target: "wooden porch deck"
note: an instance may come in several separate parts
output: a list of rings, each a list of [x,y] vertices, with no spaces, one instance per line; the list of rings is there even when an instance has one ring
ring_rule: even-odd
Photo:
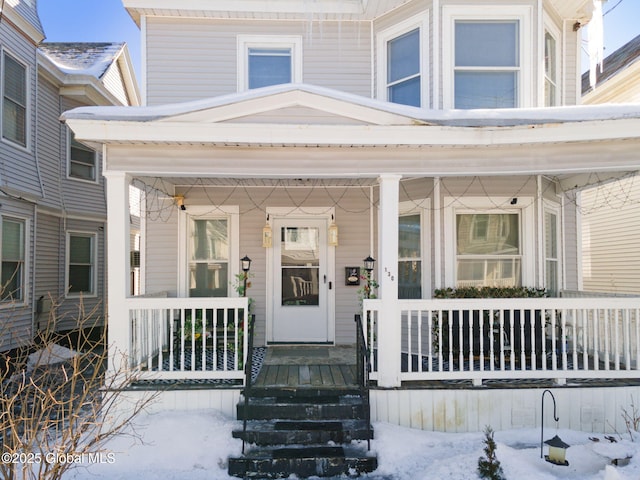
[[[355,347],[342,346],[269,346],[261,369],[253,385],[254,388],[283,387],[294,389],[305,388],[348,388],[357,386],[356,367],[356,354]]]

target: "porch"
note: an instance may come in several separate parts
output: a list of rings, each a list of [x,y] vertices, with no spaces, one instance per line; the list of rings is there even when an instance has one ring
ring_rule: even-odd
[[[633,384],[640,376],[640,297],[587,297],[579,298],[449,299],[396,300],[391,309],[392,315],[384,315],[384,300],[365,300],[362,323],[371,363],[370,380],[380,388],[433,388],[436,384],[441,388],[508,386],[583,384]],[[198,381],[226,385],[244,385],[248,349],[247,298],[127,298],[131,332],[129,367],[138,370],[140,380],[185,382]],[[252,377],[257,387],[342,387],[357,384],[356,351],[350,346],[270,346],[255,357]]]

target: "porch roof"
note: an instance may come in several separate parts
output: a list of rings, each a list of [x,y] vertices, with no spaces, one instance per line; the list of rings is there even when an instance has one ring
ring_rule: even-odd
[[[430,110],[398,105],[309,85],[287,84],[193,102],[164,106],[140,107],[82,107],[67,112],[62,117],[74,131],[78,140],[110,147],[106,171],[125,171],[142,175],[151,173],[184,176],[251,176],[279,178],[298,177],[373,177],[381,173],[423,176],[541,174],[560,176],[597,172],[630,172],[640,169],[640,104],[522,109],[474,110]]]

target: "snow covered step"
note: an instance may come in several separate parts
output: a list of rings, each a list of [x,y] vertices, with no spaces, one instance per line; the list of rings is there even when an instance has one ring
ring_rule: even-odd
[[[372,431],[365,421],[352,419],[339,421],[313,420],[296,421],[280,420],[267,421],[261,420],[254,420],[248,421],[246,434],[241,429],[233,432],[234,438],[243,438],[248,443],[260,445],[292,445],[296,444],[305,445],[334,443],[335,444],[348,443],[354,440],[366,440],[372,438]]]
[[[356,476],[374,471],[377,467],[377,457],[369,456],[365,450],[357,446],[291,446],[285,447],[279,446],[268,448],[256,448],[239,458],[229,458],[228,471],[230,475],[242,478],[278,478],[287,477],[292,473],[302,478],[313,476],[327,477],[341,475]]]

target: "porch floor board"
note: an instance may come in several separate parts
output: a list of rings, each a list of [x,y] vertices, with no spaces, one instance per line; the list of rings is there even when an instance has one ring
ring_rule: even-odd
[[[267,349],[267,353],[261,369],[254,383],[252,388],[286,387],[290,389],[321,388],[347,388],[356,387],[356,355],[354,347],[278,346],[272,346]]]

